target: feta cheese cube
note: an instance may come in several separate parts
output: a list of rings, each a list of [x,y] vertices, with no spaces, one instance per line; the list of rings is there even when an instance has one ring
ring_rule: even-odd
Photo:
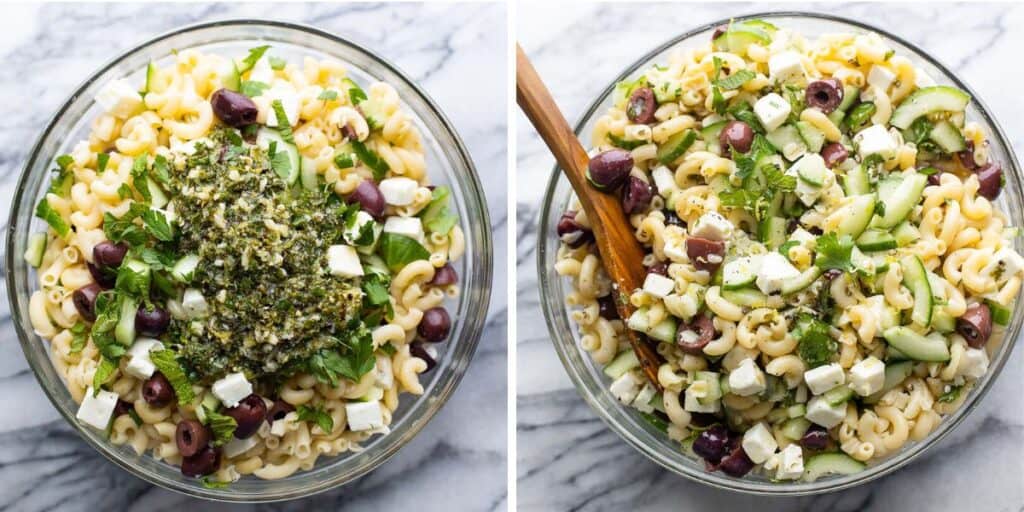
[[[751,396],[763,392],[766,388],[766,380],[763,372],[752,358],[747,358],[742,361],[738,367],[729,373],[729,387],[732,393],[741,396]]]
[[[810,391],[815,395],[819,395],[835,387],[845,383],[845,375],[842,367],[837,363],[832,363],[809,370],[804,373],[804,378]]]
[[[260,58],[252,67],[248,80],[251,81],[261,82],[270,86],[274,80],[274,71],[270,65],[268,58]]]
[[[831,428],[842,422],[846,415],[846,402],[834,406],[830,405],[823,397],[817,396],[808,401],[805,417],[807,420],[826,428]]]
[[[796,444],[790,444],[777,455],[777,461],[776,465],[777,469],[776,476],[776,480],[794,480],[801,477],[804,472],[804,465],[801,447]]]
[[[264,105],[262,116],[258,114],[259,118],[265,116],[265,125],[269,127],[278,127],[278,121],[276,113],[273,107],[274,101],[280,101],[286,118],[291,126],[297,125],[299,121],[300,104],[298,95],[294,88],[289,85],[276,86],[256,98],[265,98],[257,103],[258,108],[262,105]]]
[[[211,387],[211,391],[215,397],[217,397],[225,407],[229,408],[237,406],[240,401],[253,393],[253,387],[242,372],[237,372],[229,374],[213,383]]]
[[[801,245],[810,249],[813,249],[817,239],[813,234],[801,227],[798,227],[790,236],[790,240],[798,242]]]
[[[643,284],[643,291],[655,297],[662,299],[673,292],[675,287],[675,282],[673,279],[653,273],[648,273]]]
[[[149,354],[151,350],[162,350],[165,346],[158,340],[150,338],[141,337],[136,339],[132,346],[128,351],[130,358],[125,370],[127,374],[142,380],[149,379],[155,371],[155,367],[150,358]]]
[[[708,413],[717,413],[720,409],[720,400],[711,401],[706,404],[702,404],[699,399],[706,394],[706,389],[700,391],[700,388],[706,388],[706,383],[698,381],[691,384],[685,392],[684,401],[684,409],[689,412]]]
[[[189,318],[200,318],[206,316],[209,312],[209,306],[202,294],[198,289],[192,288],[187,288],[184,292],[181,303],[182,307]]]
[[[277,437],[283,437],[289,430],[289,426],[295,423],[298,419],[297,413],[293,411],[288,413],[282,418],[274,421],[270,427],[270,434]]]
[[[787,100],[776,93],[770,93],[757,101],[754,106],[754,111],[764,128],[769,131],[773,131],[782,125],[791,113],[791,107]]]
[[[143,101],[142,97],[136,89],[127,81],[123,79],[119,79],[108,83],[99,90],[95,97],[95,101],[107,112],[121,119],[126,119],[141,111],[143,107]]]
[[[329,271],[331,275],[339,277],[357,277],[365,275],[357,252],[353,247],[341,244],[329,246],[327,254],[327,259]]]
[[[657,392],[650,383],[646,383],[633,401],[632,406],[638,410],[645,413],[651,413],[654,411],[654,407],[650,404],[651,400],[655,397]]]
[[[773,435],[763,422],[760,422],[745,432],[742,439],[742,448],[747,455],[756,465],[764,462],[777,451],[778,445]]]
[[[915,70],[915,76],[914,83],[917,88],[921,88],[928,87],[936,85],[936,83],[927,73],[924,69],[917,67]]]
[[[962,356],[961,363],[957,370],[958,374],[965,377],[975,379],[979,379],[987,373],[989,364],[989,359],[985,350],[983,349],[967,348]]]
[[[224,445],[223,452],[224,456],[228,458],[235,457],[242,454],[256,446],[258,443],[258,436],[254,435],[244,439],[231,438],[233,439]]]
[[[801,54],[790,50],[778,53],[770,57],[768,65],[770,78],[777,83],[785,82],[798,77],[803,79],[804,73]]]
[[[884,374],[885,368],[885,364],[874,356],[870,356],[854,365],[850,370],[850,387],[856,393],[862,396],[868,396],[877,392],[883,388],[885,379]]]
[[[75,417],[84,423],[100,430],[106,430],[118,400],[118,395],[112,392],[101,390],[94,397],[94,388],[90,385],[86,391],[85,395]]]
[[[393,216],[386,219],[383,229],[383,232],[407,236],[421,243],[424,241],[424,232],[422,223],[419,217],[401,217]]]
[[[394,384],[394,375],[390,357],[380,357],[377,359],[375,381],[376,386],[382,389],[390,389]]]
[[[685,231],[680,226],[665,226],[663,233],[663,251],[666,257],[673,262],[678,263],[688,262],[689,258],[686,250]]]
[[[395,206],[406,206],[412,204],[415,198],[415,193],[419,186],[418,182],[412,179],[404,177],[383,179],[379,184],[379,189],[386,203]]]
[[[804,155],[787,170],[786,174],[796,178],[796,193],[798,197],[805,206],[812,206],[823,193],[825,189],[831,186],[835,180],[835,174],[828,169],[821,155],[811,153]],[[811,184],[798,176],[802,172],[809,176],[821,176],[823,186],[816,186]]]
[[[877,87],[883,91],[887,91],[890,86],[896,81],[896,74],[889,69],[880,65],[876,64],[871,67],[866,82],[871,85]]]
[[[353,431],[364,431],[376,429],[384,426],[383,418],[379,401],[374,400],[366,402],[351,402],[346,404],[346,412],[349,429]]]
[[[859,155],[863,159],[875,154],[882,156],[885,159],[890,159],[894,156],[898,146],[896,141],[883,125],[876,124],[862,130],[854,136],[854,142],[857,146]]]
[[[1024,268],[1024,259],[1014,250],[1010,248],[1003,248],[996,252],[988,264],[982,270],[982,274],[991,276],[998,283],[1002,283],[1019,274]]]
[[[671,196],[672,192],[678,188],[676,184],[674,174],[668,167],[662,165],[655,168],[652,172],[652,178],[658,194],[667,199]]]
[[[630,404],[635,400],[641,389],[641,381],[631,372],[626,372],[613,382],[610,387],[610,391],[614,397],[624,404]]]
[[[710,240],[719,241],[725,240],[730,237],[733,232],[734,227],[730,221],[717,212],[712,211],[703,214],[694,224],[690,230],[690,235]]]
[[[776,251],[765,254],[762,258],[756,282],[757,287],[764,293],[769,294],[781,291],[783,284],[787,281],[800,276],[800,272],[792,265],[786,257],[781,255]]]

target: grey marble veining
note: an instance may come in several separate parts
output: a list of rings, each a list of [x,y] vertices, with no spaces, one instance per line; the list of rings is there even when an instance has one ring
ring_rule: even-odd
[[[260,4],[95,4],[5,5],[0,20],[0,94],[6,118],[0,127],[0,216],[6,220],[14,184],[30,145],[59,104],[87,74],[130,45],[181,25],[216,19],[251,17],[296,21],[339,33],[382,54],[418,81],[446,112],[469,147],[485,184],[493,227],[495,282],[487,325],[472,365],[452,399],[414,441],[378,470],[356,482],[309,499],[256,507],[228,506],[195,500],[150,485],[115,467],[86,445],[54,410],[26,365],[12,327],[5,293],[0,294],[0,389],[0,495],[0,511],[203,510],[506,510],[506,258],[506,147],[505,90],[506,7],[499,4],[302,4],[278,2]]]
[[[1024,511],[1024,415],[1022,393],[1024,354],[1019,346],[983,404],[947,438],[908,467],[865,486],[844,492],[797,499],[767,499],[715,490],[674,475],[650,462],[610,431],[576,393],[552,347],[539,307],[534,232],[544,187],[533,184],[546,183],[553,161],[523,115],[517,114],[517,216],[520,241],[516,249],[517,266],[518,434],[517,443],[518,509],[587,511],[626,510],[727,511],[731,510],[786,511]],[[626,65],[669,38],[698,25],[740,14],[760,11],[801,9],[837,14],[881,26],[921,46],[952,67],[982,96],[1018,148],[1024,140],[1024,108],[1017,85],[1024,77],[1018,58],[1024,41],[1024,6],[1008,4],[803,4],[731,3],[558,5],[552,2],[521,4],[517,11],[517,37],[570,120],[578,119],[587,105]]]

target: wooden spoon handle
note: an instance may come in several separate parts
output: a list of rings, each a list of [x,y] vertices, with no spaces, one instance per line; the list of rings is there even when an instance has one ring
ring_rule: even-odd
[[[569,180],[578,197],[591,226],[605,269],[615,284],[617,295],[615,302],[621,318],[626,319],[632,314],[633,308],[627,297],[636,289],[642,287],[645,271],[642,264],[644,253],[633,232],[617,196],[600,192],[589,184],[586,177],[589,157],[522,49],[517,43],[517,67],[516,80],[517,102],[554,155],[560,167]],[[656,375],[662,359],[648,341],[631,329],[625,329],[628,339],[641,364],[642,369],[654,386],[661,390]]]

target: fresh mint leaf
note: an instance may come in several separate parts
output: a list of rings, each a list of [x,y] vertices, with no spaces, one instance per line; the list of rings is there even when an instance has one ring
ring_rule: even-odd
[[[330,414],[325,411],[322,405],[311,406],[301,405],[296,410],[299,421],[312,422],[319,426],[322,431],[328,434],[332,432],[334,427],[334,421]]]
[[[84,348],[87,345],[89,330],[85,323],[78,321],[70,330],[72,334],[72,340],[70,344],[69,351],[70,354],[80,353]]]
[[[142,214],[142,218],[146,231],[158,240],[163,241],[172,241],[174,237],[173,229],[167,219],[163,212],[155,209],[148,209]]]
[[[713,84],[723,90],[732,90],[737,89],[756,77],[755,73],[747,69],[743,69],[723,79],[717,79],[713,81]]]
[[[350,102],[353,106],[358,105],[368,99],[367,93],[352,80],[346,80],[346,82],[349,86],[348,95]]]
[[[60,170],[65,171],[69,170],[70,166],[74,161],[73,157],[67,154],[63,154],[58,156],[55,160]]]
[[[157,155],[154,160],[153,166],[149,175],[152,177],[160,184],[164,186],[168,185],[170,181],[169,164],[165,157],[162,155]]]
[[[102,357],[101,361],[94,374],[92,385],[94,392],[93,396],[97,396],[100,390],[102,385],[106,383],[117,369],[118,365],[117,362],[106,357]]]
[[[270,47],[268,44],[250,49],[247,57],[242,60],[242,65],[238,67],[238,73],[241,74],[253,68],[257,62],[265,53]]]
[[[278,151],[273,154],[270,161],[271,167],[275,173],[283,179],[287,179],[292,173],[290,156],[288,152],[284,151]]]
[[[839,237],[834,233],[827,233],[817,238],[815,264],[823,270],[836,269],[847,272],[852,271],[854,267],[851,261],[851,256],[854,245],[852,237],[848,235]]]
[[[231,441],[234,436],[234,433],[237,427],[237,421],[232,417],[218,412],[205,405],[203,405],[207,425],[213,434],[213,446],[221,446]]]
[[[393,233],[384,232],[381,236],[378,249],[386,264],[392,271],[397,271],[413,261],[429,259],[430,253],[416,240],[407,236]]]
[[[275,100],[271,103],[275,114],[278,126],[278,130],[284,140],[291,144],[295,144],[291,124],[286,114],[281,100]]]
[[[184,369],[178,361],[175,353],[169,349],[150,352],[150,359],[156,367],[168,380],[171,384],[177,397],[179,405],[184,405],[192,402],[195,398],[190,382]]]
[[[270,86],[264,82],[258,81],[247,80],[241,82],[239,90],[243,94],[251,98],[262,95]]]
[[[778,252],[788,259],[789,250],[793,247],[800,245],[800,242],[796,240],[789,240],[783,244],[779,247]]]
[[[765,130],[761,124],[759,119],[753,111],[751,105],[745,101],[739,101],[727,109],[727,113],[732,115],[736,119],[745,123],[751,127],[756,133],[764,134]]]
[[[144,201],[149,202],[153,199],[148,186],[148,153],[144,153],[134,158],[131,174],[133,181],[133,186],[143,199]]]
[[[40,218],[46,222],[61,238],[66,237],[70,231],[70,226],[59,213],[49,204],[48,200],[44,197],[38,204],[35,211],[35,216]]]
[[[360,161],[370,168],[376,181],[382,180],[390,169],[386,161],[375,152],[367,147],[360,141],[355,140],[350,142],[356,155]]]
[[[760,169],[766,180],[767,187],[777,192],[791,192],[795,190],[798,179],[794,176],[785,174],[783,171],[774,165],[764,165]]]
[[[118,269],[115,289],[127,296],[138,297],[148,297],[151,280],[151,269],[147,266],[140,269],[135,269],[133,265],[122,264]]]
[[[97,174],[101,174],[105,171],[109,161],[110,155],[104,152],[101,152],[96,154],[97,162]]]
[[[351,153],[338,153],[334,159],[334,163],[338,168],[343,169],[351,168],[355,166],[355,155]]]
[[[123,200],[133,197],[133,192],[131,188],[126,183],[122,183],[119,187],[117,191],[119,198]]]
[[[374,306],[378,306],[390,303],[390,295],[388,290],[389,280],[386,276],[372,272],[364,277],[361,284],[366,299],[368,303]]]

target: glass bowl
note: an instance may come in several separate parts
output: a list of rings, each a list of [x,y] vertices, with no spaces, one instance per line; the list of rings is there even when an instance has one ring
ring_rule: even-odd
[[[447,401],[467,369],[482,330],[490,298],[492,259],[490,226],[484,195],[469,153],[447,118],[421,88],[396,67],[369,50],[330,33],[297,24],[255,20],[229,20],[194,25],[172,31],[134,47],[109,62],[81,84],[55,114],[35,144],[20,177],[13,200],[7,242],[7,282],[10,305],[22,348],[39,382],[52,403],[85,440],[106,457],[133,474],[154,484],[197,497],[240,502],[281,500],[310,495],[348,482],[378,467],[415,436]],[[446,305],[454,318],[450,339],[439,347],[438,365],[422,378],[426,393],[418,397],[404,394],[388,435],[376,436],[364,444],[365,451],[320,458],[313,469],[279,480],[260,480],[249,476],[223,489],[204,488],[197,479],[183,477],[178,468],[155,460],[149,454],[139,456],[129,447],[110,444],[101,432],[82,426],[75,418],[77,407],[50,360],[48,343],[35,334],[28,319],[29,295],[36,285],[35,272],[22,258],[30,232],[45,230],[45,224],[32,214],[47,185],[54,156],[69,151],[75,142],[87,137],[91,120],[99,111],[92,98],[100,87],[111,80],[127,76],[133,83],[140,83],[148,61],[168,61],[175,50],[195,48],[241,57],[249,48],[270,43],[275,55],[292,59],[307,56],[334,58],[348,65],[350,76],[362,83],[377,79],[393,85],[422,133],[428,171],[433,183],[450,185],[467,246],[464,258],[453,263],[460,276],[461,294]]]
[[[753,494],[794,496],[839,490],[865,483],[904,466],[947,434],[976,407],[1002,369],[1020,331],[1024,315],[1024,301],[1016,301],[1011,323],[1001,340],[992,339],[987,348],[992,359],[989,371],[971,392],[960,409],[944,418],[941,424],[925,439],[919,442],[910,442],[897,452],[854,475],[828,477],[812,482],[773,483],[763,476],[751,474],[739,479],[705,471],[703,462],[684,454],[677,443],[642,419],[636,410],[619,404],[608,390],[608,381],[599,368],[579,346],[579,333],[570,320],[564,301],[572,285],[553,270],[559,243],[555,224],[573,196],[572,188],[556,166],[548,182],[538,232],[538,272],[542,306],[557,353],[580,394],[612,430],[644,455],[664,467],[690,479],[715,487]],[[827,32],[874,31],[884,38],[899,54],[907,56],[941,84],[950,84],[970,92],[973,100],[967,110],[967,118],[981,123],[990,137],[993,161],[1001,162],[1008,177],[1007,185],[996,204],[1009,214],[1014,226],[1023,226],[1022,201],[1024,197],[1021,184],[1015,177],[1019,175],[1019,167],[1008,140],[977,94],[946,67],[922,50],[895,35],[863,23],[828,15],[798,12],[776,12],[743,16],[734,19],[761,18],[803,34],[810,39]],[[587,141],[597,119],[611,104],[611,96],[615,83],[638,75],[652,64],[665,61],[671,49],[690,46],[709,40],[715,28],[731,21],[726,19],[699,27],[670,40],[641,57],[614,79],[588,108],[576,126],[576,133]],[[1021,245],[1017,239],[1015,246],[1019,252]]]

